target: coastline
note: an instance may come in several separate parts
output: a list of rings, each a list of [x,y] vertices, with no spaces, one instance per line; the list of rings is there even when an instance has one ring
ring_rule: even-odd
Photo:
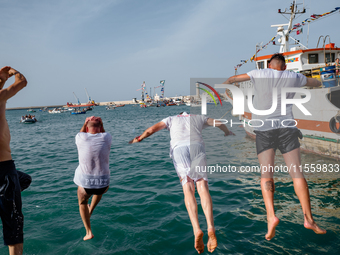
[[[59,105],[55,105],[37,106],[17,107],[6,108],[6,110],[18,110],[39,109],[47,107],[48,108],[58,108],[69,107],[65,104],[61,104]],[[135,102],[135,99],[131,99],[133,100],[117,101],[99,102],[97,102],[95,103],[99,105],[97,106],[104,106],[112,104],[120,105],[121,104],[129,105],[130,104],[139,104]],[[185,98],[189,98],[193,96],[188,95],[190,96],[183,96],[165,97],[164,99],[168,100],[172,99]],[[83,104],[85,108],[87,103],[81,103],[82,106]],[[139,101],[138,99],[137,101]]]
[[[67,107],[67,105],[48,105],[46,106],[36,106],[20,107],[6,108],[6,110],[17,110],[34,109],[39,109],[47,107],[48,108],[58,108]],[[112,103],[113,104],[137,104],[132,101],[134,100],[127,100],[125,101],[118,101],[102,102],[98,102],[98,106],[103,106],[108,105]],[[82,103],[82,105],[86,105],[86,103]]]

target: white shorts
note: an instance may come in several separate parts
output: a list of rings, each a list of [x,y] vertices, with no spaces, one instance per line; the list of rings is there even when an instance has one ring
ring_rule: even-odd
[[[208,182],[207,174],[205,170],[203,173],[200,169],[205,169],[206,165],[207,165],[204,144],[195,144],[180,146],[174,148],[171,154],[171,158],[173,159],[173,163],[175,167],[176,171],[182,185],[183,187],[187,182],[187,176],[195,182],[201,179],[203,179]]]

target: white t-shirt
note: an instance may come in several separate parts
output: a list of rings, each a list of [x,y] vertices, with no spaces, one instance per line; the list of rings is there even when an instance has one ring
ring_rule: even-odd
[[[101,133],[93,134],[82,132],[77,134],[75,139],[78,150],[79,165],[76,170],[74,178],[74,182],[79,186],[86,188],[92,188],[96,189],[103,188],[109,185],[110,176],[109,163],[109,157],[111,144],[112,140],[112,136],[108,133]]]
[[[172,116],[166,118],[161,121],[166,124],[167,128],[170,132],[171,141],[170,142],[171,149],[173,149],[177,146],[183,145],[191,143],[200,143],[204,144],[201,132],[204,128],[208,127],[207,121],[208,117],[200,115],[195,115],[187,114],[185,111],[182,115]]]
[[[257,130],[262,131],[280,128],[284,128],[286,126],[294,127],[295,122],[292,120],[294,119],[292,111],[292,104],[287,104],[286,115],[281,116],[281,89],[289,87],[301,87],[306,85],[307,79],[304,75],[288,71],[279,71],[267,68],[269,69],[253,70],[247,73],[251,80],[254,86],[253,93],[253,105],[256,110],[267,110],[271,108],[273,103],[273,88],[277,88],[277,108],[272,114],[266,115],[260,115],[252,114],[252,119],[261,119],[265,124],[261,127],[257,127],[254,129]],[[296,93],[287,93],[286,95],[287,99],[292,99]],[[255,122],[252,123],[256,126],[261,126],[261,121]],[[282,122],[284,120],[291,120],[293,121],[285,121],[283,127]],[[265,121],[270,120],[277,119],[274,121]]]

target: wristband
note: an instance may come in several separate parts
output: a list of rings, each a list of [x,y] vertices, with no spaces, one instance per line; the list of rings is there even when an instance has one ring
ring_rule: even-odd
[[[136,139],[139,141],[137,142],[141,142],[140,136],[137,136]]]

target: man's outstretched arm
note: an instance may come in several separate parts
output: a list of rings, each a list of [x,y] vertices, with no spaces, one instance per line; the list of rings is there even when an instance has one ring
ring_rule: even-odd
[[[0,70],[1,79],[0,77],[0,84],[3,86],[5,82],[6,82],[8,78],[14,75],[15,79],[14,83],[7,88],[5,89],[1,89],[0,92],[0,100],[2,101],[6,101],[10,98],[14,96],[17,92],[24,88],[27,84],[27,80],[26,79],[21,73],[14,69],[9,67],[5,67],[1,69]]]
[[[150,127],[143,132],[142,135],[139,136],[128,142],[131,143],[129,144],[140,142],[144,139],[161,130],[166,128],[166,124],[162,121]]]
[[[213,118],[208,118],[207,123],[210,126],[215,126],[222,130],[225,134],[225,136],[232,135],[236,135],[228,129],[226,125],[221,122],[217,120],[211,119]]]
[[[241,74],[239,75],[235,75],[228,78],[227,81],[224,82],[224,84],[229,84],[241,82],[250,80],[250,78],[248,74]]]

